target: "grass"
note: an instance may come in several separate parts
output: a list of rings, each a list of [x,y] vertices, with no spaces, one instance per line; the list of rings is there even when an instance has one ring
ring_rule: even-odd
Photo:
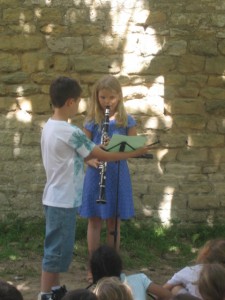
[[[121,229],[121,254],[124,264],[127,269],[132,269],[141,268],[145,266],[157,266],[162,260],[166,260],[171,266],[182,267],[190,263],[196,256],[196,252],[207,240],[224,236],[225,230],[225,224],[219,224],[212,227],[206,226],[193,226],[186,228],[176,225],[169,227],[165,227],[151,223],[146,219],[141,221],[137,220],[122,222]],[[40,262],[43,251],[44,231],[44,219],[21,219],[14,216],[5,220],[0,222],[0,263],[13,262],[17,262],[25,258],[32,259],[38,259]],[[75,251],[76,259],[80,261],[86,262],[87,258],[87,248],[86,235],[87,221],[79,218],[77,224],[76,240]],[[105,238],[105,232],[103,229],[102,236],[102,242]]]

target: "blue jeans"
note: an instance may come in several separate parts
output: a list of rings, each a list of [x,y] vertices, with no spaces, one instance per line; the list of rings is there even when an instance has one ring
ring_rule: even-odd
[[[42,267],[43,271],[53,273],[58,273],[67,271],[72,260],[75,240],[76,220],[76,208],[62,208],[56,207],[44,206],[46,222],[46,227],[44,249],[44,255],[42,263]]]

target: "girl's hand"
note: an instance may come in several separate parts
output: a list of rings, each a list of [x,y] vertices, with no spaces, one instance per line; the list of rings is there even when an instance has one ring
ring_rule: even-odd
[[[87,161],[86,160],[87,165],[89,165],[91,167],[98,168],[100,163],[98,159],[94,158],[92,159],[91,159]]]

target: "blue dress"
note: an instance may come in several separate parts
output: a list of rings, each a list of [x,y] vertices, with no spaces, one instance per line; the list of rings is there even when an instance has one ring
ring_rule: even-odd
[[[99,217],[104,220],[110,218],[117,217],[121,219],[128,219],[134,216],[134,209],[132,193],[132,188],[128,165],[126,160],[122,160],[118,162],[108,162],[106,170],[106,181],[105,196],[106,204],[100,204],[95,201],[99,198],[99,193],[100,189],[99,185],[100,179],[100,169],[88,166],[87,167],[84,181],[82,205],[79,210],[80,215],[86,218],[95,217]],[[114,134],[128,135],[127,134],[128,129],[135,126],[136,124],[135,120],[128,114],[128,123],[127,127],[116,127],[116,120],[110,120],[109,125],[108,136],[110,137]],[[92,122],[85,124],[85,128],[92,133],[92,141],[96,144],[100,144],[101,138],[101,131],[98,126]],[[119,177],[119,185],[118,182],[118,175]]]

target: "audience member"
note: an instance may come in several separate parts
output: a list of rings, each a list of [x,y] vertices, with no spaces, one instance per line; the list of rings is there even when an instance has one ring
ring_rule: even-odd
[[[132,292],[129,286],[121,282],[118,277],[105,277],[101,279],[100,279],[97,284],[94,290],[94,292],[97,296],[98,300],[133,300]]]
[[[167,281],[164,287],[171,291],[174,295],[180,293],[188,293],[196,297],[201,298],[198,288],[197,284],[199,277],[201,271],[204,264],[211,263],[218,263],[225,264],[225,239],[216,239],[214,240],[210,240],[206,242],[204,246],[200,250],[196,260],[196,264],[192,266],[188,266],[175,273],[171,279]]]
[[[23,300],[23,297],[21,293],[16,287],[9,283],[1,279],[0,280],[0,299],[3,300]]]
[[[205,264],[203,267],[199,277],[198,286],[200,294],[204,300],[224,300],[225,298],[225,269],[223,265],[218,263],[216,264]]]
[[[96,294],[91,291],[87,289],[75,289],[77,290],[72,290],[66,293],[62,299],[63,300],[97,300],[97,298]]]

